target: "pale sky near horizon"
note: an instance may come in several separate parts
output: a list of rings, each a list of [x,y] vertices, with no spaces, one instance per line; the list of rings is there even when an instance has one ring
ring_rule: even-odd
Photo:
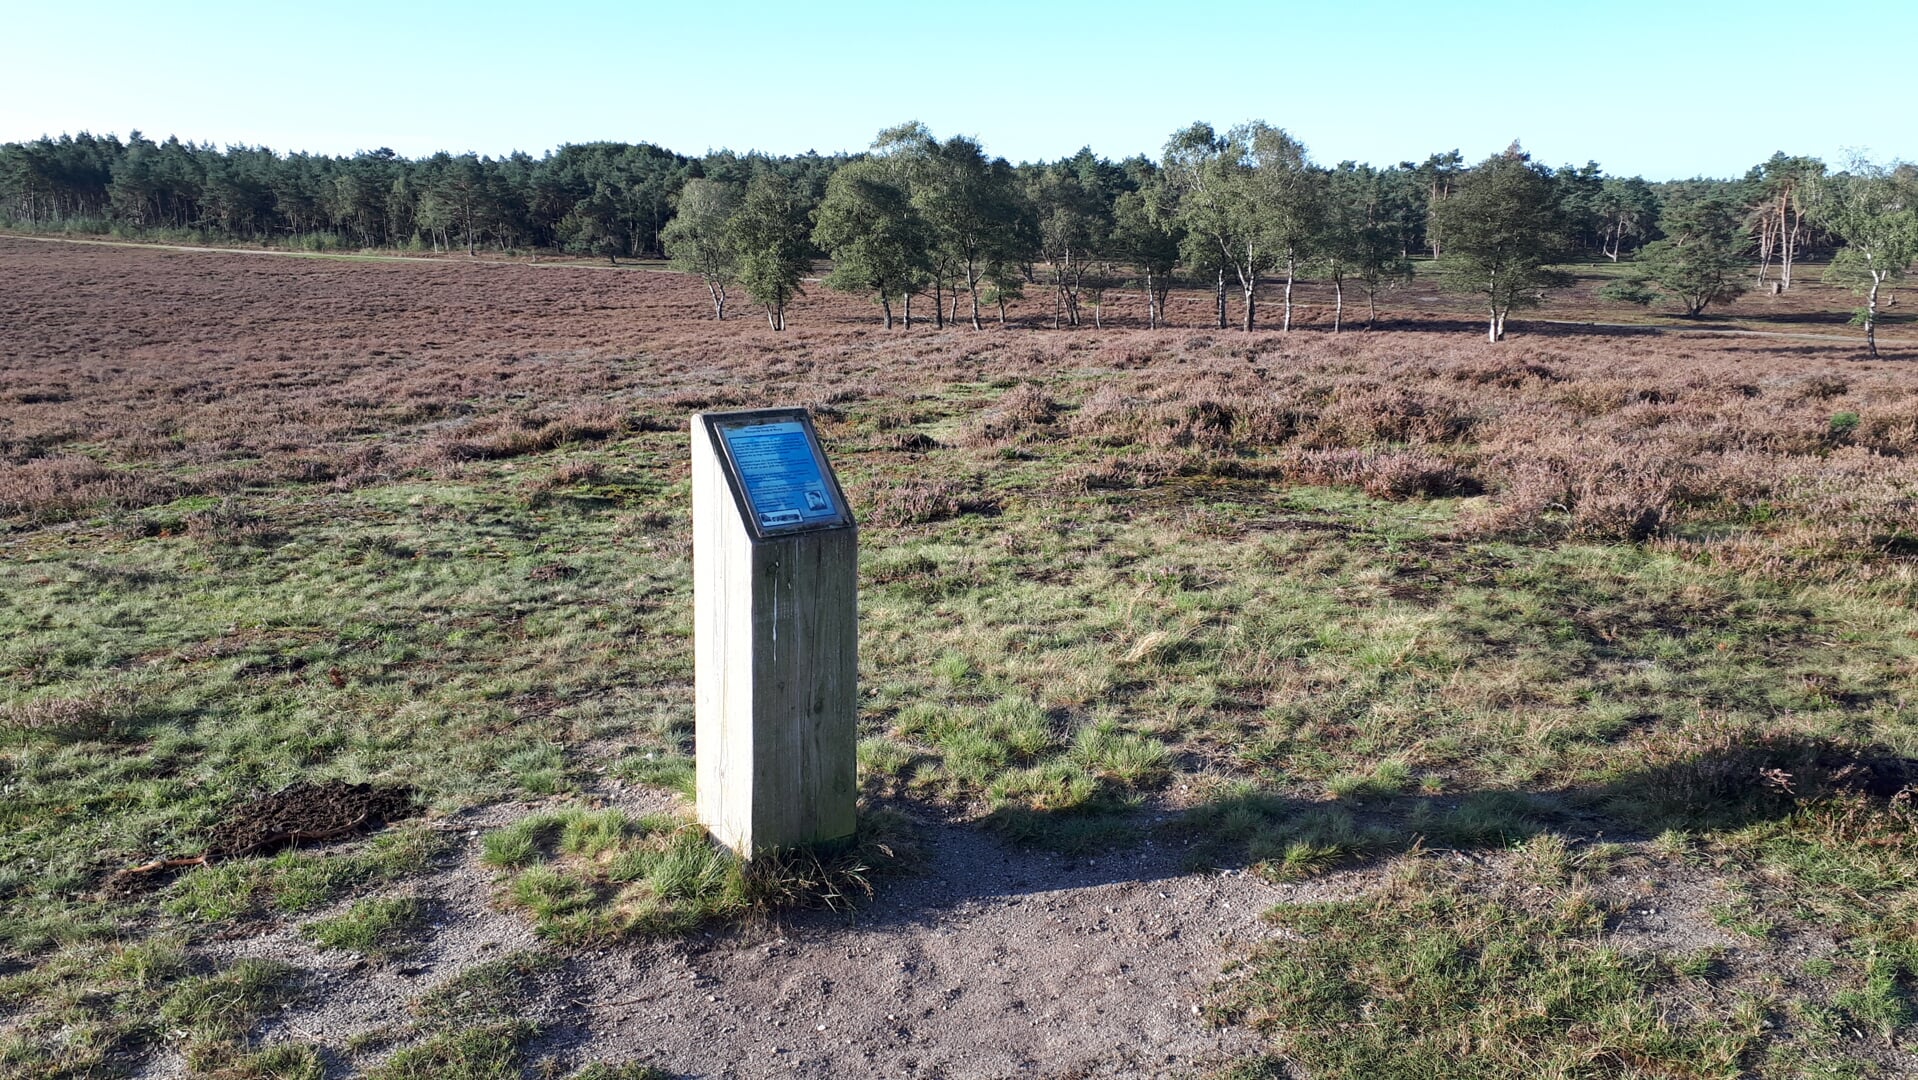
[[[169,7],[104,0],[83,9],[16,2],[5,20],[14,43],[0,69],[0,142],[85,131],[340,154],[387,146],[403,154],[543,152],[570,141],[649,141],[690,155],[717,148],[789,153],[864,149],[880,127],[918,118],[940,135],[967,133],[1013,161],[1068,156],[1084,144],[1113,159],[1140,152],[1156,157],[1170,132],[1201,118],[1222,128],[1255,117],[1289,130],[1324,164],[1350,158],[1385,165],[1457,147],[1475,161],[1517,140],[1552,166],[1596,160],[1611,174],[1661,178],[1738,175],[1776,150],[1839,161],[1856,149],[1878,159],[1918,159],[1918,0],[1852,0],[1837,19],[1799,1],[1618,0],[1614,3],[1366,0],[1315,4],[1218,0],[1199,17],[1172,3],[775,3],[699,4],[340,1],[324,6],[193,1]]]

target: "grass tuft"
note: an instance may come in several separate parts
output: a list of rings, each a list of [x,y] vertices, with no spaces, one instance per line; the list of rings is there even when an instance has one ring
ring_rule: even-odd
[[[384,958],[402,956],[418,947],[413,939],[421,928],[426,916],[425,905],[416,897],[360,900],[339,916],[310,923],[301,930],[302,936],[322,948],[340,950]]]
[[[413,1004],[412,1009],[421,1027],[429,1031],[448,1030],[475,1023],[518,1017],[537,991],[539,977],[553,969],[559,961],[547,954],[531,950],[519,952],[470,966],[430,989]]]
[[[295,1043],[281,1043],[266,1048],[225,1065],[209,1074],[209,1080],[324,1080],[327,1074],[325,1062],[318,1049],[311,1045]]]
[[[674,1074],[652,1066],[638,1063],[612,1064],[596,1062],[588,1065],[571,1076],[568,1080],[674,1080]]]
[[[366,1072],[367,1080],[523,1080],[525,1065],[525,1046],[538,1032],[537,1026],[525,1021],[507,1021],[439,1032],[417,1045],[400,1049],[383,1064]]]
[[[699,825],[678,818],[658,815],[634,819],[617,810],[570,808],[531,815],[483,839],[483,860],[505,871],[508,902],[528,913],[541,934],[571,944],[683,933],[706,923],[735,919],[748,914],[805,907],[845,908],[870,895],[873,874],[909,866],[915,857],[909,824],[889,810],[862,813],[858,834],[843,850],[827,852],[806,849],[762,854],[748,864],[713,842]]]
[[[295,998],[298,970],[279,962],[248,957],[219,972],[183,980],[176,984],[159,1009],[159,1019],[170,1028],[187,1032],[185,1054],[189,1066],[198,1069],[225,1064],[239,1056],[255,1026],[272,1011]]]

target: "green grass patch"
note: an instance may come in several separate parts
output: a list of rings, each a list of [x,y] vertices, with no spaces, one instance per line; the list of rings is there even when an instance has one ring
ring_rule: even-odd
[[[1364,900],[1277,908],[1268,916],[1288,936],[1256,953],[1246,979],[1221,1008],[1221,1015],[1268,1032],[1286,1056],[1325,1080],[1432,1080],[1591,1075],[1596,1063],[1617,1063],[1632,1075],[1735,1076],[1760,1036],[1720,1016],[1672,1016],[1659,999],[1674,977],[1651,957],[1624,952],[1605,941],[1603,914],[1574,896],[1546,908],[1525,907],[1438,883],[1394,887]]]
[[[168,934],[158,934],[135,941],[73,944],[45,958],[43,963],[0,977],[0,1013],[14,1021],[0,1041],[0,1077],[87,1077],[109,1075],[156,1043],[168,1029],[160,1014],[192,972],[183,938]],[[223,1042],[210,1061],[238,1051]]]
[[[674,1080],[674,1074],[652,1066],[638,1063],[612,1064],[604,1063],[593,1063],[573,1074],[568,1080]]]
[[[387,830],[345,849],[325,851],[288,850],[272,856],[223,861],[187,871],[165,891],[162,906],[166,913],[198,921],[219,922],[274,912],[295,914],[320,908],[356,890],[404,879],[424,872],[450,843],[444,835],[415,825]]]
[[[209,1074],[210,1080],[323,1080],[327,1074],[325,1061],[314,1046],[298,1043],[280,1043],[232,1061]]]
[[[177,984],[159,1008],[159,1020],[171,1030],[186,1032],[185,1059],[197,1071],[226,1065],[241,1056],[255,1026],[265,1017],[296,997],[298,972],[286,963],[251,958],[239,961],[217,973],[185,979]]]
[[[609,772],[622,779],[672,791],[690,798],[694,796],[696,776],[695,762],[692,757],[674,753],[648,752],[625,757],[614,763]]]
[[[569,944],[681,933],[710,922],[732,920],[750,912],[812,906],[847,907],[871,892],[871,875],[907,865],[913,854],[910,833],[903,819],[882,810],[862,814],[858,835],[844,851],[815,853],[807,850],[763,854],[748,864],[712,841],[702,826],[676,816],[659,815],[634,818],[618,810],[575,807],[532,814],[483,837],[482,861],[503,871],[507,902],[529,914],[541,934]]]
[[[340,950],[384,958],[400,956],[417,949],[416,936],[423,926],[426,915],[425,904],[416,897],[359,900],[339,916],[315,921],[302,928],[302,936],[322,948]]]
[[[428,1031],[444,1031],[485,1022],[509,1019],[519,1015],[537,991],[539,977],[557,967],[558,959],[544,952],[522,951],[473,965],[430,989],[413,1004],[412,1010],[421,1028]]]
[[[526,1021],[506,1021],[441,1032],[418,1044],[398,1050],[384,1063],[366,1072],[367,1080],[522,1080],[525,1074],[525,1044],[537,1034],[536,1026]]]
[[[1246,783],[1229,787],[1217,797],[1190,810],[1170,826],[1173,835],[1189,843],[1185,861],[1192,870],[1225,865],[1252,864],[1264,875],[1275,880],[1293,880],[1334,869],[1368,857],[1404,849],[1413,841],[1413,834],[1383,826],[1363,824],[1345,807],[1302,803]]]

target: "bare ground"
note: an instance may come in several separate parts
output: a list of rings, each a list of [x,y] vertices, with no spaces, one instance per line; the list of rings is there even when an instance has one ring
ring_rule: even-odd
[[[721,1077],[1192,1076],[1258,1051],[1261,1041],[1247,1030],[1205,1024],[1200,1009],[1226,967],[1270,932],[1259,916],[1276,901],[1344,892],[1336,878],[1303,886],[1275,886],[1240,868],[1184,874],[1177,841],[1149,841],[1123,853],[1083,859],[1017,851],[963,825],[925,825],[925,861],[916,874],[883,880],[873,901],[850,914],[822,912],[674,940],[574,953],[543,986],[531,1017],[545,1029],[534,1055],[572,1063],[641,1060],[682,1075]],[[456,815],[441,825],[465,838],[458,855],[402,891],[429,901],[433,927],[420,954],[387,965],[310,945],[291,924],[210,945],[205,955],[216,967],[247,956],[278,959],[308,970],[303,999],[267,1030],[265,1038],[319,1042],[336,1054],[349,1040],[408,1023],[410,1001],[477,963],[541,945],[521,915],[495,907],[495,874],[478,863],[479,835],[528,811],[516,803]],[[607,800],[635,812],[658,811],[670,800],[654,792],[626,788]],[[364,1069],[378,1059],[371,1055],[328,1062],[336,1076]],[[184,1076],[178,1055],[165,1055],[144,1076]]]
[[[569,1071],[592,1062],[643,1062],[686,1077],[985,1078],[1203,1077],[1270,1047],[1246,1027],[1209,1024],[1204,1012],[1258,944],[1284,936],[1261,917],[1275,905],[1356,898],[1399,870],[1397,859],[1297,883],[1273,883],[1239,867],[1187,872],[1181,842],[1161,834],[1121,853],[1079,858],[1014,849],[965,824],[922,824],[925,858],[916,874],[882,879],[874,900],[851,913],[820,912],[660,941],[573,952],[542,978],[524,1017],[541,1025],[530,1056]],[[326,1047],[328,1076],[356,1076],[406,1041],[413,1001],[475,965],[525,950],[549,950],[520,913],[500,908],[496,874],[479,863],[480,837],[543,805],[517,802],[454,814],[436,826],[463,839],[457,851],[398,891],[427,901],[434,918],[419,953],[387,964],[311,945],[291,922],[212,941],[200,953],[216,969],[248,956],[290,962],[306,972],[301,999],[264,1027],[263,1043],[292,1039]],[[1829,940],[1794,942],[1769,964],[1712,918],[1711,906],[1726,896],[1710,870],[1663,858],[1628,843],[1628,867],[1599,890],[1626,905],[1608,940],[1627,951],[1673,956],[1711,948],[1783,972],[1834,949]],[[1433,852],[1418,857],[1511,882],[1510,855]],[[674,797],[642,787],[598,792],[599,799],[636,814],[669,809]],[[188,1075],[178,1054],[162,1054],[140,1075],[156,1079]]]

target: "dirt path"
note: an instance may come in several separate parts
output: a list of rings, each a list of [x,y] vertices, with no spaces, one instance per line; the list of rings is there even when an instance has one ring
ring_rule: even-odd
[[[626,957],[597,973],[581,1048],[588,1058],[643,1058],[675,1071],[714,1077],[801,1076],[829,1077],[1146,1076],[1186,1074],[1254,1051],[1257,1043],[1245,1032],[1208,1029],[1197,1014],[1225,964],[1266,933],[1259,917],[1281,892],[1245,872],[1178,874],[1176,853],[1150,846],[1130,854],[1083,861],[1008,852],[975,831],[944,827],[931,839],[929,872],[892,885],[852,923],[832,915],[686,947],[670,946]]]
[[[974,828],[934,824],[923,829],[927,861],[919,874],[882,880],[876,900],[852,915],[818,912],[766,925],[570,955],[526,1014],[545,1029],[532,1054],[573,1068],[594,1061],[644,1061],[679,1075],[707,1077],[1004,1077],[1195,1076],[1258,1050],[1257,1038],[1245,1030],[1208,1028],[1199,1008],[1227,965],[1268,934],[1260,915],[1276,902],[1326,894],[1331,883],[1279,888],[1241,870],[1182,873],[1177,847],[1155,840],[1122,854],[1083,859],[1009,850]],[[457,816],[444,825],[464,839],[459,856],[399,891],[427,899],[435,912],[432,935],[417,956],[388,965],[312,948],[291,925],[209,946],[206,957],[216,966],[247,956],[280,959],[306,969],[303,1000],[267,1029],[266,1037],[323,1043],[333,1076],[356,1075],[381,1055],[343,1056],[352,1038],[409,1022],[408,1002],[477,963],[527,949],[545,949],[520,915],[494,908],[494,874],[478,864],[479,834],[528,812],[525,806],[501,806]],[[666,798],[652,792],[611,797],[635,813],[664,808]],[[182,1062],[171,1056],[156,1061],[148,1077],[182,1076]]]
[[[1626,333],[1676,334],[1764,338],[1843,343],[1863,347],[1863,337],[1729,328],[1646,323],[1611,323],[1576,320],[1526,319],[1513,322],[1514,328],[1527,324],[1570,327]],[[1879,340],[1883,345],[1889,340],[1881,333]]]

